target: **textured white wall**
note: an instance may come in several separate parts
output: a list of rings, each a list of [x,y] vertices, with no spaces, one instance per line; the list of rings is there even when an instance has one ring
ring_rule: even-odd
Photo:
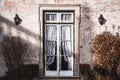
[[[39,27],[38,16],[38,12],[39,4],[68,4],[69,1],[69,4],[80,4],[82,5],[81,14],[81,23],[80,34],[81,32],[80,39],[81,43],[80,44],[81,47],[80,52],[80,62],[83,63],[88,63],[92,65],[93,64],[92,61],[91,46],[91,42],[94,36],[104,31],[105,31],[105,27],[108,26],[107,31],[111,31],[113,34],[113,31],[112,26],[115,25],[115,28],[114,35],[116,31],[117,33],[118,31],[118,26],[120,26],[120,0],[0,0],[0,26],[4,28],[4,34],[8,34],[12,36],[19,36],[25,40],[38,47],[39,45]],[[14,18],[16,13],[18,14],[23,21],[21,22],[23,23],[18,26],[15,26],[13,18]],[[107,21],[105,25],[101,26],[98,21],[98,18],[101,12]],[[38,61],[38,57],[34,57],[35,61]],[[0,68],[0,72],[4,69]],[[38,51],[35,52],[37,53],[34,53],[38,55]],[[3,58],[0,57],[2,60],[4,62]],[[2,63],[1,61],[0,66]]]

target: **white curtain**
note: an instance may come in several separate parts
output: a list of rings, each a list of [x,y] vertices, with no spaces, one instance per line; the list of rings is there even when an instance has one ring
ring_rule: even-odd
[[[71,21],[72,19],[72,15],[70,14],[62,14],[61,17],[62,20],[65,21]]]
[[[63,53],[65,61],[69,62],[70,61],[71,53],[71,47],[70,49],[71,45],[71,42],[62,42]]]
[[[57,15],[55,14],[46,14],[46,20],[51,21],[55,21],[57,19]]]
[[[56,41],[57,35],[57,29],[55,25],[47,25],[46,28],[46,57],[47,57],[46,61],[47,65],[50,65],[54,62],[56,54],[55,55],[57,47],[57,45],[56,47],[57,43]],[[68,66],[71,70],[71,64],[72,50],[72,44],[71,35],[72,37],[71,32],[71,25],[62,25],[61,28],[61,37],[62,35],[61,39],[62,38],[61,42],[62,40],[61,44],[63,52],[64,58],[65,61],[68,62]]]
[[[56,49],[55,51],[56,47],[56,40],[55,42],[56,38],[56,27],[54,25],[50,25],[46,27],[46,48],[47,50],[46,51],[47,61],[46,61],[48,65],[52,64],[54,61],[55,55],[56,51],[55,53]]]
[[[72,50],[71,52],[72,48],[71,45],[72,42],[71,37],[71,27],[68,25],[64,25],[66,26],[62,26],[62,45],[61,43],[63,50],[64,60],[68,62],[69,63],[68,67],[71,67],[71,62]]]
[[[62,40],[71,40],[71,26],[69,25],[63,25],[62,28]]]
[[[48,42],[47,47],[47,55],[46,53],[47,57],[47,64],[49,65],[53,63],[54,62],[55,54],[55,43],[53,42]]]

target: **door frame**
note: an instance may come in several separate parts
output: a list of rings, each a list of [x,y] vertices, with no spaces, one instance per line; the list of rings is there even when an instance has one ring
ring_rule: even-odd
[[[43,18],[43,11],[46,10],[48,11],[53,10],[53,11],[57,10],[61,11],[59,10],[71,11],[72,9],[75,13],[75,26],[74,24],[75,28],[74,29],[75,33],[73,34],[75,35],[74,39],[75,37],[74,41],[74,45],[75,45],[74,49],[74,53],[73,57],[74,59],[73,66],[74,64],[73,69],[73,76],[80,76],[79,71],[79,67],[80,61],[79,56],[80,58],[80,49],[79,51],[80,47],[79,49],[80,39],[80,30],[81,16],[81,5],[79,4],[40,4],[39,7],[39,20],[38,18],[40,27],[39,30],[40,28],[40,46],[39,61],[39,75],[41,76],[45,76],[44,68],[44,64],[42,63],[44,63],[43,54],[44,54],[43,49],[44,48],[43,45],[43,40],[44,42],[43,37],[43,23],[44,25]]]

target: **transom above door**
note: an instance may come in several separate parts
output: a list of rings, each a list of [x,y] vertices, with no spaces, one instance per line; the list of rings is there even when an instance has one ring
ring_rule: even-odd
[[[45,54],[44,58],[45,62],[45,75],[48,76],[73,76],[73,52],[74,54],[73,47],[73,35],[74,19],[74,11],[45,11],[44,14],[44,27],[43,25],[44,29],[44,50]]]

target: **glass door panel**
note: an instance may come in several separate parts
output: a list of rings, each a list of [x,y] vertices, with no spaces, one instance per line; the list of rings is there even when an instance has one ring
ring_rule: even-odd
[[[60,58],[61,62],[60,60],[61,64],[60,67],[61,71],[60,69],[61,73],[66,72],[67,72],[71,73],[72,76],[72,73],[73,67],[72,69],[73,65],[73,48],[72,47],[73,41],[72,34],[73,36],[72,29],[72,25],[61,25],[61,51]]]
[[[56,38],[57,40],[57,29],[56,25],[46,25],[45,28],[46,26],[45,31],[45,54],[46,58],[45,56],[46,71],[52,71],[52,70],[56,71],[57,69],[57,54],[56,56],[57,50],[57,46],[56,48],[57,43]]]

